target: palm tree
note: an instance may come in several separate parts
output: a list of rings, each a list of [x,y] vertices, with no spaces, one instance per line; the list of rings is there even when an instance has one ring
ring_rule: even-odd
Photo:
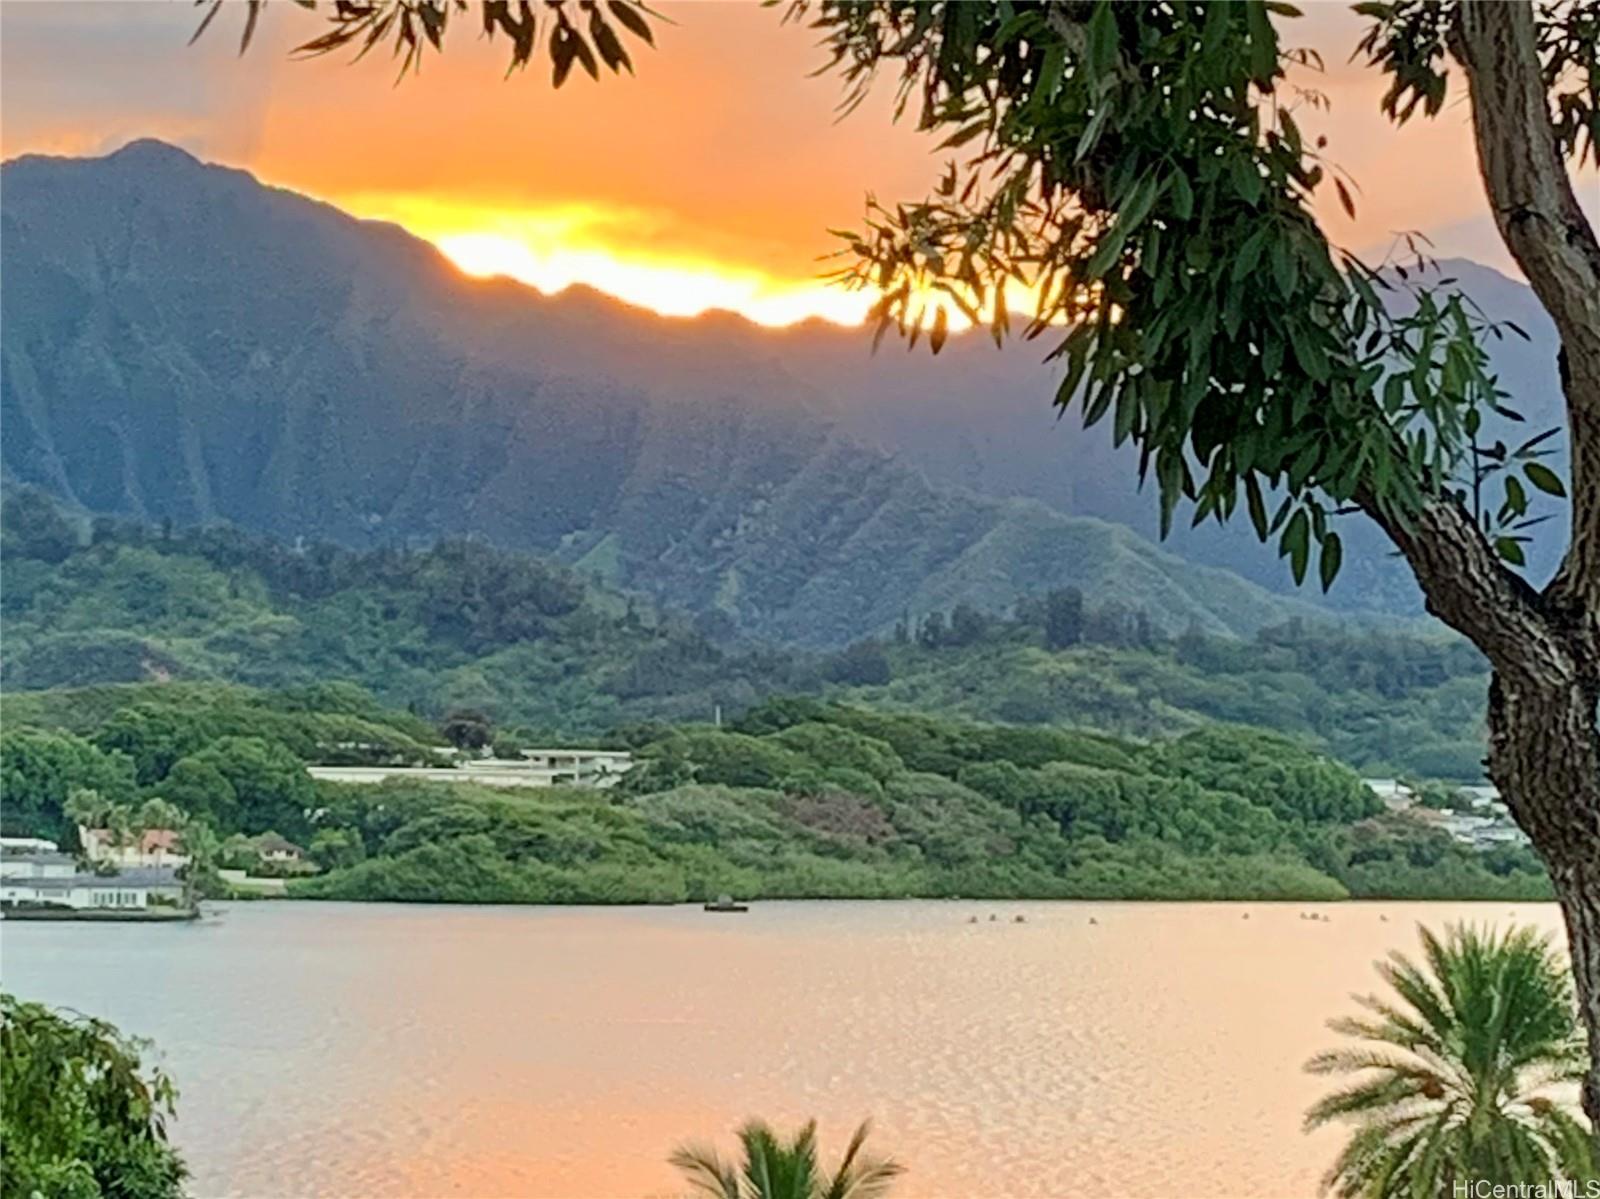
[[[1500,935],[1468,927],[1450,926],[1442,940],[1423,928],[1426,971],[1397,952],[1377,968],[1399,999],[1357,998],[1370,1015],[1332,1020],[1329,1027],[1362,1043],[1317,1055],[1306,1068],[1316,1075],[1356,1075],[1354,1083],[1323,1098],[1307,1112],[1307,1130],[1337,1121],[1354,1125],[1353,1135],[1323,1181],[1324,1190],[1346,1199],[1391,1199],[1452,1194],[1452,1184],[1473,1181],[1547,1183],[1552,1179],[1588,1180],[1597,1176],[1592,1134],[1561,1096],[1584,1076],[1587,1060],[1568,974],[1546,937],[1526,927]]]
[[[203,819],[189,814],[181,814],[176,824],[183,852],[191,860],[178,871],[183,881],[183,906],[192,911],[197,911],[202,885],[215,872],[220,846],[219,839],[209,823]]]
[[[712,1147],[688,1144],[675,1150],[669,1161],[689,1179],[696,1193],[712,1199],[878,1199],[886,1194],[904,1168],[890,1160],[863,1155],[861,1150],[871,1124],[865,1121],[857,1128],[836,1170],[826,1176],[817,1162],[816,1122],[808,1122],[787,1145],[770,1126],[760,1121],[749,1121],[738,1131],[744,1158],[741,1168],[723,1161]]]

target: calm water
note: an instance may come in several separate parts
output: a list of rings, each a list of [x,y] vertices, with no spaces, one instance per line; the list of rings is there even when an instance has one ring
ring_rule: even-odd
[[[1322,1023],[1376,982],[1370,963],[1388,950],[1415,946],[1415,925],[1464,918],[1559,928],[1555,907],[1411,904],[1307,906],[913,903],[764,903],[746,916],[711,916],[694,909],[541,909],[273,903],[218,905],[218,917],[193,928],[8,924],[0,934],[4,986],[22,996],[81,1008],[156,1041],[183,1094],[177,1136],[194,1169],[197,1195],[261,1197],[506,1196],[663,1198],[683,1193],[663,1158],[685,1136],[719,1138],[750,1113],[781,1121],[820,1116],[826,1151],[838,1148],[859,1117],[875,1118],[874,1143],[909,1166],[900,1197],[1003,1197],[1311,1197],[1338,1134],[1302,1135],[1299,1115],[1320,1087],[1299,1065],[1331,1040]],[[1331,924],[1300,919],[1310,909],[1328,914]]]

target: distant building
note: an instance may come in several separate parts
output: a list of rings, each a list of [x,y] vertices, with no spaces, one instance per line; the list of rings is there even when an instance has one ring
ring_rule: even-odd
[[[0,879],[70,878],[80,872],[73,856],[54,852],[32,853],[9,853],[0,855]]]
[[[392,780],[464,783],[495,787],[541,787],[565,785],[613,786],[633,765],[632,755],[625,750],[525,750],[518,759],[485,759],[459,758],[460,764],[452,767],[367,766],[312,766],[307,769],[314,779],[336,782],[374,784]]]
[[[173,829],[149,829],[120,844],[113,830],[79,827],[79,834],[85,857],[92,863],[120,868],[177,868],[188,863],[189,857],[181,852],[181,836]]]
[[[262,861],[279,863],[300,862],[304,856],[304,851],[297,845],[276,833],[268,832],[253,839],[257,851]]]
[[[1527,835],[1517,826],[1496,789],[1488,785],[1462,785],[1454,789],[1465,810],[1453,808],[1428,808],[1417,802],[1416,793],[1403,782],[1391,779],[1364,779],[1365,784],[1373,790],[1391,811],[1402,811],[1415,821],[1443,831],[1456,841],[1482,851],[1499,846],[1529,845]]]
[[[109,875],[83,874],[0,877],[0,905],[9,906],[66,908],[76,910],[140,910],[159,904],[177,905],[182,902],[183,888],[172,868],[136,868]]]
[[[0,836],[0,855],[16,853],[55,853],[59,848],[56,842],[40,838],[24,837],[10,837]]]

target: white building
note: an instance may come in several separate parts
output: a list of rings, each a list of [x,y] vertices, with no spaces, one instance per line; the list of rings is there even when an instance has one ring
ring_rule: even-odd
[[[15,879],[70,878],[79,873],[76,861],[69,855],[51,852],[37,853],[9,854],[0,855],[0,879],[10,880]]]
[[[26,837],[12,837],[0,836],[0,854],[17,853],[56,853],[59,847],[56,842],[40,838]]]
[[[155,904],[179,904],[184,890],[172,869],[135,869],[112,875],[74,874],[69,875],[9,876],[0,879],[0,906],[12,906],[65,908],[75,910],[143,910]]]
[[[369,784],[403,780],[474,784],[493,787],[543,787],[571,784],[605,787],[613,785],[634,765],[630,752],[603,750],[530,750],[517,759],[464,759],[455,767],[361,766],[309,766],[308,771],[314,779],[347,783]]]

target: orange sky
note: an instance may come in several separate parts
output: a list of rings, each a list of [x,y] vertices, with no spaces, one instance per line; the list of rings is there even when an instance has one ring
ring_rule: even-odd
[[[269,9],[260,38],[241,61],[225,16],[196,48],[185,47],[195,10],[166,0],[8,0],[0,6],[0,152],[97,153],[137,136],[155,135],[364,215],[392,219],[437,242],[468,270],[507,272],[550,291],[577,279],[628,300],[677,315],[723,306],[770,324],[814,315],[856,320],[868,301],[820,283],[818,256],[834,248],[825,228],[856,224],[865,192],[907,198],[924,193],[940,165],[926,139],[888,121],[887,91],[843,122],[834,122],[837,80],[806,77],[822,60],[810,33],[748,3],[664,4],[675,24],[658,29],[658,50],[635,53],[637,75],[593,84],[579,73],[557,93],[539,68],[504,78],[505,44],[485,42],[467,25],[416,75],[397,85],[388,59],[288,61],[287,47],[320,31],[319,20],[285,4]],[[1376,111],[1377,82],[1368,71],[1345,65],[1360,26],[1342,5],[1313,4],[1285,41],[1319,47],[1330,69],[1317,83],[1332,96],[1333,112],[1302,121],[1329,134],[1332,153],[1361,183],[1359,218],[1323,214],[1331,235],[1353,248],[1379,250],[1397,229],[1417,228],[1434,237],[1440,250],[1511,269],[1490,225],[1473,165],[1466,109],[1454,102],[1435,120],[1394,133]]]

